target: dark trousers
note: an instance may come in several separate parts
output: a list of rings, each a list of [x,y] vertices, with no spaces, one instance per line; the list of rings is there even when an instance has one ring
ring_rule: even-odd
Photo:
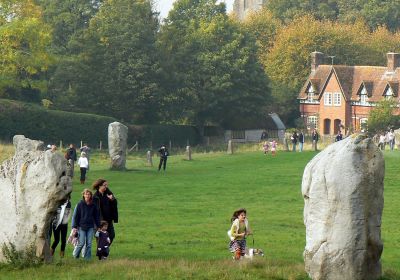
[[[110,241],[110,245],[111,245],[115,237],[115,233],[114,226],[112,221],[106,221],[108,222],[108,226],[107,231],[109,235]]]
[[[82,167],[80,169],[81,174],[80,178],[81,182],[84,182],[86,177],[86,173],[87,169]]]
[[[68,224],[60,224],[55,230],[53,227],[53,231],[54,239],[53,243],[51,246],[51,247],[54,251],[60,240],[60,234],[61,236],[61,251],[65,251],[67,236]]]
[[[163,164],[163,170],[167,169],[166,168],[167,157],[163,158],[165,157],[160,157],[160,161],[159,165],[158,170],[160,170]]]

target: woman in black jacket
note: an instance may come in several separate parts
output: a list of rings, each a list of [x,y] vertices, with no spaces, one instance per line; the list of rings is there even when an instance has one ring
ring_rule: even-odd
[[[108,227],[107,231],[111,242],[110,245],[111,245],[115,237],[114,223],[118,223],[118,211],[117,200],[112,192],[108,186],[108,182],[104,179],[98,179],[93,183],[92,187],[96,191],[93,198],[94,202],[98,209],[100,214],[100,218],[108,223]]]

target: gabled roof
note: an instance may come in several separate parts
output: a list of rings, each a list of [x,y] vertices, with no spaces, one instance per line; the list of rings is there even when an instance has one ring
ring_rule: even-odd
[[[359,66],[329,65],[319,65],[315,71],[312,71],[310,75],[301,90],[298,97],[300,99],[307,99],[307,89],[310,83],[313,84],[318,82],[319,87],[318,94],[320,95],[324,90],[331,75],[335,74],[337,78],[344,95],[347,100],[359,100],[359,95],[363,85],[366,89],[369,97],[369,101],[375,102],[381,100],[387,86],[390,86],[395,96],[398,96],[399,90],[400,72],[400,68],[397,68],[394,72],[387,71],[387,67],[373,66]]]

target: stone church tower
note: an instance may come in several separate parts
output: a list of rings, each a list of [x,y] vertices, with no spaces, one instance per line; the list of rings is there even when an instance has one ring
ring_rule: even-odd
[[[268,0],[235,0],[233,6],[233,12],[238,16],[239,20],[243,20],[249,11],[256,11],[260,9],[267,1]]]

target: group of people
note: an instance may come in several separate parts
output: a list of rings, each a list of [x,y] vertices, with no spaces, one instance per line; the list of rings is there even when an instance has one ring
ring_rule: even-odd
[[[103,179],[97,179],[92,186],[95,193],[88,189],[84,189],[82,193],[82,200],[76,206],[72,215],[72,229],[69,239],[70,243],[74,245],[73,256],[78,259],[81,255],[86,259],[90,259],[92,251],[92,240],[95,235],[97,243],[96,255],[100,260],[104,260],[108,257],[111,245],[115,237],[114,223],[118,223],[118,207],[117,200],[109,187],[107,180]],[[52,231],[54,238],[50,251],[51,255],[54,255],[56,248],[61,240],[60,256],[64,257],[67,240],[68,223],[71,215],[71,202],[69,196],[67,201],[60,205],[57,210],[57,214],[54,218],[52,224]]]
[[[395,135],[393,129],[388,130],[390,131],[380,133],[376,136],[379,140],[378,142],[378,146],[381,150],[385,150],[386,144],[388,144],[391,151],[393,151],[395,146]]]
[[[81,184],[85,184],[86,178],[86,174],[89,169],[89,165],[90,153],[91,150],[89,146],[85,143],[80,149],[80,156],[78,160],[77,158],[77,154],[75,146],[71,143],[66,151],[65,156],[67,160],[67,175],[71,177],[71,179],[74,175],[74,166],[76,161],[77,163],[80,168],[80,182]]]

